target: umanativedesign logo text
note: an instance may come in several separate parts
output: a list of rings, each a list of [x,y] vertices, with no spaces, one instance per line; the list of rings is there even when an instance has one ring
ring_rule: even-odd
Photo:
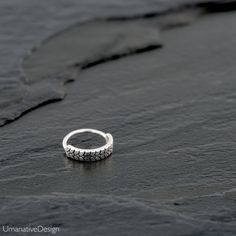
[[[3,225],[2,228],[2,232],[7,233],[48,233],[55,234],[61,231],[59,227],[48,226],[44,226],[40,225],[32,227],[33,226],[21,226],[17,227],[15,226]]]

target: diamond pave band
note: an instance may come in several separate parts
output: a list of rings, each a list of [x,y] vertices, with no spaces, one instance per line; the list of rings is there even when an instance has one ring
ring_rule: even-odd
[[[112,154],[113,148],[113,138],[111,134],[102,132],[94,129],[79,129],[74,131],[73,131],[66,135],[63,140],[62,144],[66,154],[66,156],[75,160],[82,161],[98,161],[104,159]],[[92,149],[83,149],[75,147],[69,144],[67,144],[68,141],[73,135],[81,133],[86,133],[84,132],[88,132],[97,134],[101,136],[105,139],[106,143],[106,144],[98,148]]]

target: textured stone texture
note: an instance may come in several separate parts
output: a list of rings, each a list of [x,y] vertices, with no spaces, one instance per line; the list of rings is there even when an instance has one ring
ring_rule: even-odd
[[[62,235],[148,235],[236,235],[236,229],[236,159],[236,119],[236,87],[235,72],[236,50],[236,34],[234,30],[236,19],[236,13],[229,12],[203,16],[186,27],[161,32],[161,39],[164,45],[162,49],[135,55],[102,64],[74,74],[75,82],[66,85],[67,95],[63,101],[38,108],[15,121],[0,128],[0,224],[21,225],[53,225],[60,226]],[[112,134],[114,138],[114,152],[110,159],[94,163],[79,163],[65,158],[61,144],[62,138],[71,130],[86,127],[96,128]],[[57,36],[69,39],[67,32],[63,32]],[[50,51],[46,50],[38,57],[50,55]],[[32,60],[32,67],[40,68],[36,62]],[[53,83],[46,88],[53,89]],[[155,27],[155,19],[151,24]]]

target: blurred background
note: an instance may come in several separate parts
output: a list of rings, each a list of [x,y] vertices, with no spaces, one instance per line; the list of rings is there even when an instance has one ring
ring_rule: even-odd
[[[236,150],[236,82],[235,78],[236,44],[236,2],[216,0],[112,0],[54,0],[46,1],[24,0],[1,0],[0,5],[0,183],[0,232],[4,233],[3,226],[20,227],[32,226],[59,227],[58,235],[209,235],[236,235],[236,162],[235,158]],[[81,163],[65,158],[61,143],[63,138],[68,132],[80,128],[92,128],[111,133],[114,138],[114,153],[109,159],[93,163]],[[85,145],[98,145],[102,142],[96,137],[85,136],[72,142]],[[16,235],[14,230],[9,235]]]

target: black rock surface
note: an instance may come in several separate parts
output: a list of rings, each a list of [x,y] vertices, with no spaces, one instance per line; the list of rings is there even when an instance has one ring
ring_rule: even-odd
[[[236,235],[236,119],[236,87],[235,72],[236,50],[236,34],[234,30],[236,19],[236,12],[205,14],[220,11],[219,4],[202,4],[163,15],[145,15],[155,4],[146,8],[138,7],[132,11],[133,19],[93,20],[87,23],[75,25],[57,34],[53,31],[76,22],[76,9],[80,9],[75,1],[68,1],[72,6],[65,8],[60,0],[55,18],[46,26],[33,14],[35,21],[45,30],[43,35],[32,35],[33,23],[27,21],[19,24],[18,34],[23,34],[22,26],[34,40],[25,36],[23,45],[16,42],[19,37],[16,32],[10,44],[6,39],[5,45],[16,50],[6,57],[6,63],[1,65],[3,75],[0,81],[1,91],[1,124],[7,124],[0,128],[0,225],[26,226],[31,225],[54,225],[60,227],[60,235],[143,235]],[[111,158],[95,163],[80,163],[64,158],[61,142],[63,138],[69,131],[86,127],[94,128],[111,133],[114,138],[114,152]],[[63,101],[38,107],[10,124],[5,123],[48,100],[64,98],[65,91],[67,95]],[[21,0],[22,4],[17,13],[26,17],[35,5]],[[4,11],[16,10],[17,1],[3,1]],[[42,44],[27,57],[23,56],[27,49],[44,40]],[[97,41],[87,35],[97,29],[102,34]],[[17,54],[23,60],[18,71],[13,55]],[[90,38],[98,44],[88,52]],[[23,83],[27,84],[28,90],[18,84],[21,74]],[[4,30],[15,31],[8,26],[14,24],[9,21]],[[163,45],[160,50],[146,51],[150,49],[156,49]],[[63,84],[69,80],[76,80],[72,83]],[[49,14],[53,9],[53,5],[48,8]],[[227,1],[229,5],[233,8],[232,1]],[[46,35],[55,35],[46,40]],[[78,48],[85,51],[80,54]],[[65,49],[63,42],[68,42]],[[230,9],[224,5],[225,11]],[[102,11],[94,11],[99,15]],[[124,9],[123,14],[129,15]],[[32,96],[28,97],[27,90]],[[42,2],[37,5],[44,6]]]

